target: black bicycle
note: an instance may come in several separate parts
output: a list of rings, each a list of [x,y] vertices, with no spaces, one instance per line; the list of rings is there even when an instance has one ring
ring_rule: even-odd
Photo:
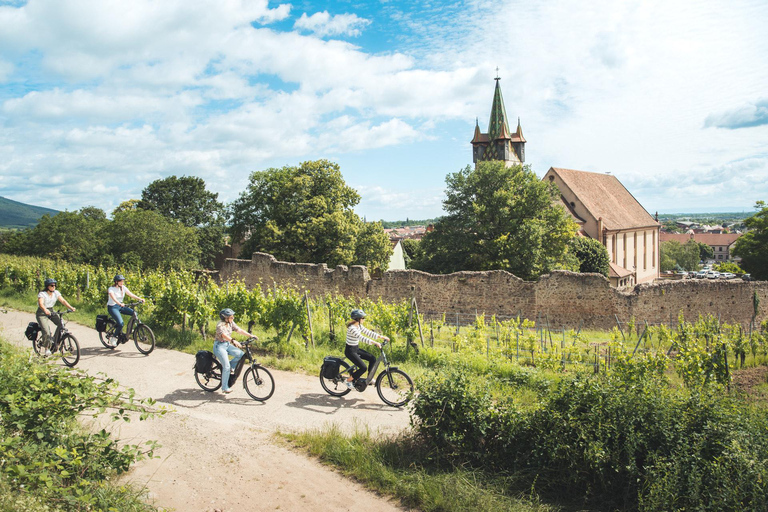
[[[241,343],[245,349],[244,354],[230,375],[229,382],[230,389],[241,374],[247,360],[249,366],[245,371],[243,382],[244,388],[250,397],[258,401],[266,401],[273,395],[275,386],[273,377],[267,369],[255,361],[249,345],[258,339],[253,337]],[[198,384],[203,390],[211,392],[218,390],[221,386],[222,366],[211,351],[199,351],[196,357],[195,372],[195,378]]]
[[[33,348],[36,353],[43,356],[49,349],[51,354],[59,352],[63,362],[66,366],[73,367],[79,362],[80,356],[80,351],[79,344],[76,338],[66,327],[67,321],[64,316],[72,311],[62,310],[64,311],[52,311],[50,316],[58,315],[61,325],[57,326],[56,330],[50,342],[50,347],[47,346],[41,333],[41,328],[37,322],[30,322],[25,333],[26,337],[32,341]]]
[[[120,343],[125,343],[132,337],[139,352],[146,355],[151,353],[154,350],[156,341],[154,333],[149,326],[141,322],[137,313],[134,309],[134,313],[125,325],[122,339],[119,339],[115,332],[117,327],[115,320],[109,315],[97,315],[96,322],[96,329],[99,333],[99,337],[103,346],[109,349],[115,349]],[[144,302],[127,303],[125,307],[134,308]]]
[[[354,388],[360,392],[364,391],[373,381],[380,363],[384,364],[385,368],[376,378],[375,384],[379,397],[389,406],[400,407],[408,403],[412,395],[414,388],[412,380],[404,371],[390,365],[383,348],[387,345],[386,341],[382,343],[380,355],[372,364],[367,378],[359,378],[354,383]],[[330,395],[340,397],[346,395],[351,391],[346,384],[348,377],[356,370],[358,366],[351,366],[342,358],[329,356],[325,358],[320,371],[320,381],[323,388]]]

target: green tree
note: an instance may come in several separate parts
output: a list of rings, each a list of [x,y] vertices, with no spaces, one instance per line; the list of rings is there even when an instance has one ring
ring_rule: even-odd
[[[171,220],[154,211],[137,209],[117,212],[107,229],[111,251],[118,263],[136,267],[155,268],[184,268],[196,265],[199,255],[198,239],[194,228],[187,227],[177,221]]]
[[[359,194],[345,183],[337,164],[324,160],[304,162],[297,167],[272,168],[252,173],[247,190],[231,205],[232,221],[230,229],[234,239],[243,241],[242,255],[247,258],[254,252],[267,252],[282,260],[295,262],[326,263],[332,266],[342,264],[366,264],[385,269],[391,253],[391,247],[383,247],[383,230],[379,223],[366,224],[354,213],[353,208],[360,200]]]
[[[703,243],[697,242],[699,249],[699,257],[700,261],[706,261],[709,259],[714,259],[714,249],[708,245]]]
[[[579,261],[579,272],[585,273],[589,272],[598,273],[608,277],[610,269],[610,259],[606,248],[597,240],[580,236],[576,236],[571,240],[569,249]]]
[[[26,246],[22,249],[24,254],[65,260],[70,262],[96,264],[102,263],[107,255],[107,249],[103,231],[108,222],[103,211],[94,207],[86,207],[79,211],[71,212],[65,211],[52,216],[44,215],[35,227],[28,230],[25,237]]]
[[[183,176],[179,178],[175,176],[153,181],[142,192],[142,198],[137,205],[142,209],[156,211],[168,218],[178,221],[185,226],[196,228],[200,253],[200,264],[208,268],[213,267],[215,258],[222,250],[224,243],[224,227],[226,218],[224,205],[218,201],[218,194],[207,190],[205,181],[198,177]]]
[[[714,269],[720,272],[728,272],[736,274],[743,274],[744,270],[736,263],[731,261],[726,261],[714,266]]]
[[[660,268],[663,271],[676,270],[685,270],[689,271],[698,269],[698,263],[700,259],[700,249],[699,244],[691,239],[683,245],[674,240],[660,243]]]
[[[757,201],[755,207],[758,212],[743,221],[749,231],[738,238],[734,245],[733,254],[742,258],[741,267],[752,275],[755,279],[764,280],[768,280],[768,207],[764,201]]]
[[[402,239],[401,243],[403,251],[406,268],[412,268],[412,262],[421,258],[422,251],[420,245],[420,241],[415,239]]]
[[[475,170],[468,166],[463,171],[447,175],[447,198],[442,202],[447,215],[435,223],[434,229],[421,240],[424,257],[413,266],[429,272],[446,273],[464,270],[483,270],[504,269],[524,279],[533,279],[553,269],[569,266],[567,246],[578,227],[562,207],[556,205],[559,195],[554,184],[542,182],[528,166],[505,167],[504,162],[481,162]]]

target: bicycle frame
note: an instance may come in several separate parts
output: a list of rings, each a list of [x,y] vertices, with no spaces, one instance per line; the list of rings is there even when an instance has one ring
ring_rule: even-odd
[[[388,361],[385,353],[382,346],[380,354],[372,364],[368,371],[368,377],[363,379],[366,383],[366,385],[370,385],[375,379],[380,364],[383,363],[385,369],[397,369],[397,367],[392,367]],[[347,373],[351,374],[359,368],[355,365],[351,365],[350,368],[344,371],[340,372],[340,375],[343,375]]]

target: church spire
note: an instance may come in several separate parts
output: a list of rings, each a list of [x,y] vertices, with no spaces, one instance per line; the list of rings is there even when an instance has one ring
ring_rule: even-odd
[[[507,166],[522,164],[525,160],[524,147],[525,143],[519,117],[516,131],[511,131],[509,125],[500,85],[500,79],[497,68],[496,82],[489,124],[487,133],[481,133],[477,119],[473,138],[471,142],[473,149],[473,162],[476,164],[481,161],[499,160],[504,161]]]
[[[488,133],[490,139],[493,140],[497,138],[502,132],[505,127],[507,133],[509,133],[509,126],[507,121],[507,117],[503,99],[500,86],[500,79],[497,75],[495,79],[496,83],[489,124]]]

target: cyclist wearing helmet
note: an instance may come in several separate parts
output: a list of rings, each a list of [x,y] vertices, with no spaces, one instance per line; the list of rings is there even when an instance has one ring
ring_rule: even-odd
[[[221,320],[217,325],[213,347],[213,353],[222,365],[221,388],[223,393],[227,394],[233,392],[229,385],[229,379],[231,372],[237,365],[244,353],[241,349],[242,345],[232,338],[232,333],[237,332],[250,337],[249,333],[235,324],[234,319],[235,312],[231,309],[227,308],[221,311],[219,316]],[[230,355],[234,357],[230,362],[229,358]]]
[[[372,364],[376,359],[373,355],[359,347],[359,342],[364,341],[365,343],[374,345],[380,348],[382,346],[374,339],[382,339],[389,342],[388,337],[379,334],[362,326],[362,322],[366,315],[361,309],[353,309],[350,314],[351,319],[347,324],[348,329],[346,339],[345,356],[359,368],[349,376],[346,382],[347,387],[351,389],[354,387],[354,382],[371,366],[366,366],[364,359]]]
[[[121,313],[132,316],[136,313],[132,309],[124,306],[124,300],[126,296],[133,298],[143,303],[145,301],[134,294],[124,285],[125,277],[118,273],[114,278],[114,285],[108,288],[108,299],[107,308],[109,315],[116,321],[116,328],[115,332],[116,338],[110,339],[109,343],[115,346],[120,342],[125,342],[126,338],[122,331],[124,324]]]
[[[53,314],[53,308],[57,301],[60,302],[71,311],[76,311],[63,297],[61,293],[56,289],[57,281],[51,278],[47,278],[44,282],[44,289],[38,293],[38,308],[36,312],[36,319],[41,329],[44,345],[46,348],[45,355],[51,355],[50,346],[55,330],[50,324],[61,327],[61,318],[57,315]]]

